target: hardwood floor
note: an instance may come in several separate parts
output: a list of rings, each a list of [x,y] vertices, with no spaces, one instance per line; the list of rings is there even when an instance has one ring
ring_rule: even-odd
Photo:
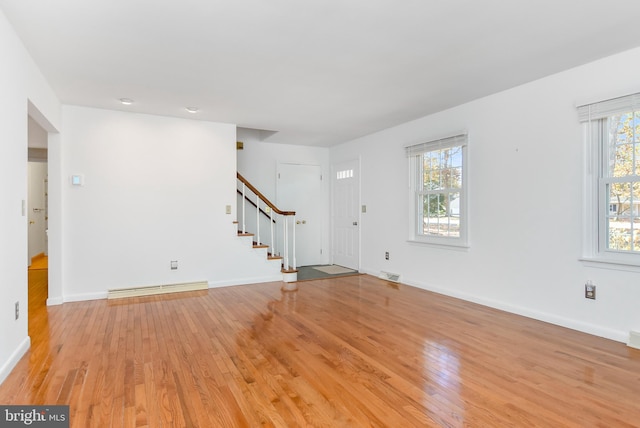
[[[280,292],[281,282],[213,289],[206,291],[112,301],[89,301],[41,308],[31,349],[0,388],[0,404],[69,404],[72,427],[234,427],[370,426],[381,427],[438,426],[500,427],[504,426],[631,427],[640,424],[640,352],[625,345],[406,286],[393,284],[365,275],[299,283],[298,292]]]

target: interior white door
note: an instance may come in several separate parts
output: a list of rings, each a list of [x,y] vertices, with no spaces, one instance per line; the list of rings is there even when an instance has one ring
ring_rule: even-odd
[[[359,205],[360,201],[359,186],[359,160],[353,160],[332,165],[332,241],[333,245],[332,252],[332,259],[334,264],[354,269],[359,269],[359,248],[360,244],[359,225]]]
[[[296,228],[295,232],[296,242],[296,266],[302,266],[316,265],[320,263],[322,244],[321,240],[322,232],[322,186],[321,167],[317,165],[310,165],[282,163],[278,165],[277,196],[276,206],[283,210],[296,212]],[[292,242],[290,242],[288,251],[292,251]],[[290,241],[294,238],[290,235]]]

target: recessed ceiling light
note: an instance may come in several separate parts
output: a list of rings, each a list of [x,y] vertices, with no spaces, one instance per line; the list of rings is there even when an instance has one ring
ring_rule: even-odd
[[[129,105],[133,104],[134,101],[132,99],[126,98],[120,98],[119,101],[124,105]]]
[[[199,110],[199,108],[195,107],[186,107],[186,111],[190,113],[197,113]]]

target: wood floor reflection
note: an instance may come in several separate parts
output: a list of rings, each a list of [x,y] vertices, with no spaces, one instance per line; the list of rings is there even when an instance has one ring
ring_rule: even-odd
[[[397,427],[424,426],[461,426],[486,427],[517,426],[581,427],[596,426],[636,426],[640,420],[640,352],[625,345],[402,285],[397,286],[366,275],[299,283],[297,292],[281,292],[281,282],[213,289],[206,291],[112,301],[100,300],[40,308],[40,323],[32,333],[32,348],[0,388],[0,404],[69,404],[72,427],[229,427],[374,426]]]

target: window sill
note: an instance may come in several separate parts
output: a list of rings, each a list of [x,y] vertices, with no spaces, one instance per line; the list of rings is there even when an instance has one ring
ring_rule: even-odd
[[[583,257],[578,259],[586,266],[596,268],[616,270],[634,272],[640,272],[640,264],[631,262],[630,261],[614,260],[604,258],[590,257]]]
[[[449,243],[433,242],[411,239],[407,240],[408,243],[423,246],[434,248],[438,248],[447,250],[462,251],[468,251],[471,247],[466,243]]]

